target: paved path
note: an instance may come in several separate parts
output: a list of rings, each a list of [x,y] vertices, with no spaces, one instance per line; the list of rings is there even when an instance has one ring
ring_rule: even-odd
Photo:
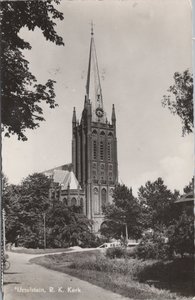
[[[11,268],[4,274],[4,300],[23,300],[21,299],[30,300],[79,300],[122,300],[129,299],[122,296],[103,289],[89,283],[63,273],[47,269],[41,266],[29,262],[30,258],[36,257],[41,255],[22,254],[10,252],[9,257],[11,264]]]

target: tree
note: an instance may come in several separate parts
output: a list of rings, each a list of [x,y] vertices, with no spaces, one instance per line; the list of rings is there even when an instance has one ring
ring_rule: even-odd
[[[103,211],[105,216],[104,221],[101,227],[101,233],[106,236],[110,237],[121,238],[121,232],[125,238],[126,234],[126,227],[127,225],[128,236],[132,238],[139,238],[142,230],[140,210],[139,204],[136,198],[133,196],[132,189],[127,188],[125,185],[118,185],[115,189],[113,195],[113,204],[107,204],[104,208],[103,206]]]
[[[154,231],[145,233],[142,238],[136,250],[137,257],[143,259],[168,259],[172,258],[172,252],[169,245],[167,235],[167,229],[162,226],[161,226]]]
[[[1,96],[2,130],[7,138],[12,134],[16,134],[19,140],[27,140],[25,133],[26,129],[34,129],[38,127],[40,122],[44,121],[43,110],[41,104],[43,102],[48,104],[50,108],[54,108],[57,104],[55,102],[54,81],[50,79],[44,84],[37,83],[35,76],[29,70],[29,63],[22,54],[22,50],[31,48],[30,44],[22,39],[19,34],[21,28],[26,27],[32,32],[36,28],[40,28],[43,34],[46,39],[58,45],[64,45],[61,37],[56,32],[54,28],[57,23],[53,22],[57,19],[63,20],[63,14],[56,9],[51,3],[60,4],[60,0],[52,0],[40,1],[36,0],[34,1],[4,1],[0,3],[1,35]]]
[[[193,216],[189,216],[184,210],[180,217],[179,218],[174,224],[170,226],[168,231],[169,235],[168,236],[169,240],[169,244],[172,250],[179,254],[183,257],[185,253],[192,254],[194,254],[194,218]]]
[[[187,186],[185,186],[183,190],[185,194],[186,193],[187,195],[187,193],[195,191],[194,190],[194,178],[192,178],[192,179]]]
[[[160,225],[164,225],[168,226],[173,220],[178,217],[180,211],[180,207],[174,204],[175,200],[178,198],[179,192],[175,191],[172,193],[163,182],[162,178],[158,178],[155,182],[147,181],[145,186],[141,186],[138,191],[138,195],[140,203],[142,210],[142,217],[144,224],[145,229],[150,228],[154,229]]]
[[[19,186],[10,185],[6,184],[6,189],[3,197],[6,214],[6,238],[7,242],[16,243],[28,248],[43,248],[44,244],[44,230],[46,233],[47,247],[65,247],[79,245],[90,247],[91,246],[96,246],[96,240],[95,236],[91,231],[92,227],[92,223],[86,216],[82,214],[82,206],[75,206],[69,207],[60,201],[49,197],[52,180],[43,174],[41,173],[34,173],[23,180],[22,184]],[[44,215],[45,215],[46,225],[44,229]]]
[[[20,194],[20,187],[16,185],[9,185],[7,180],[4,175],[3,177],[2,175],[3,188],[2,195],[2,202],[5,213],[5,220],[6,236],[5,234],[6,239],[6,243],[14,243],[17,239],[17,237],[20,231],[20,222],[19,218],[20,208],[19,200]]]
[[[49,192],[51,181],[48,177],[43,174],[39,173],[35,173],[30,175],[25,179],[23,181],[20,188],[20,198],[19,196],[20,211],[18,215],[21,226],[20,227],[20,231],[18,241],[21,244],[26,247],[30,247],[34,248],[39,247],[43,247],[44,243],[44,225],[43,214],[50,208]]]
[[[74,206],[70,207],[61,202],[57,202],[54,207],[50,207],[49,211],[47,213],[47,217],[46,221],[48,234],[47,243],[49,247],[66,247],[78,245],[87,246],[91,246],[95,241],[95,236],[91,232],[92,223],[86,216],[81,213],[82,208],[79,206]]]
[[[162,101],[162,105],[170,110],[172,114],[177,115],[180,117],[182,124],[182,135],[188,134],[192,132],[193,130],[193,79],[192,74],[190,74],[189,70],[185,70],[183,73],[175,72],[174,77],[174,79],[175,83],[171,86],[169,87],[168,92],[169,92],[174,95],[175,99],[171,99],[170,95],[164,97]]]

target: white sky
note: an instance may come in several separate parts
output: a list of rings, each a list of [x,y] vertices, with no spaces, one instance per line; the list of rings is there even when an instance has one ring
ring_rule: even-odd
[[[182,138],[180,118],[172,116],[168,110],[162,107],[161,100],[169,87],[173,82],[173,74],[177,71],[182,72],[186,69],[192,69],[191,9],[188,0],[134,0],[74,1],[63,0],[58,9],[64,13],[64,21],[58,22],[57,31],[64,39],[65,47],[46,42],[39,29],[32,32],[22,29],[21,36],[32,44],[32,50],[23,52],[30,63],[30,69],[40,82],[44,83],[50,78],[57,81],[55,86],[56,98],[59,107],[54,110],[45,107],[44,114],[46,122],[42,122],[40,128],[33,131],[27,130],[28,142],[18,141],[16,137],[7,138],[3,139],[3,170],[8,177],[10,183],[18,183],[26,176],[36,171],[43,171],[71,161],[72,111],[75,105],[78,118],[81,114],[84,100],[90,38],[90,21],[94,21],[95,41],[99,65],[105,110],[110,119],[112,103],[115,103],[117,123],[119,178],[128,186],[132,186],[134,191],[148,180],[156,180],[160,175],[170,189],[182,189],[191,180],[193,173],[193,134]]]

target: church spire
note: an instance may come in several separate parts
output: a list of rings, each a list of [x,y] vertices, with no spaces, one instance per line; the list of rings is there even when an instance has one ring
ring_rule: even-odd
[[[89,58],[88,69],[86,87],[86,98],[91,101],[93,112],[94,118],[98,118],[95,114],[96,109],[101,109],[103,112],[103,102],[101,85],[99,72],[98,63],[95,45],[94,38],[94,34],[93,23],[91,23],[91,34],[90,47]]]
[[[93,27],[91,27],[91,34],[90,49],[89,57],[88,72],[87,77],[86,90],[86,94],[88,97],[89,100],[89,92],[90,82],[91,66],[91,62],[92,50],[93,34]]]

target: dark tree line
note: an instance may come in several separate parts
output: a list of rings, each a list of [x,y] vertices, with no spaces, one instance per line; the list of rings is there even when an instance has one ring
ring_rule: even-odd
[[[142,258],[163,258],[172,257],[174,251],[182,255],[186,252],[192,254],[194,249],[193,238],[194,234],[193,211],[193,204],[187,207],[175,202],[180,196],[179,192],[175,190],[174,192],[170,191],[164,183],[161,177],[153,182],[147,181],[145,185],[139,188],[137,198],[133,196],[132,189],[127,188],[125,185],[119,185],[115,188],[114,195],[114,200],[112,204],[106,205],[103,209],[105,215],[104,222],[101,227],[101,233],[110,238],[126,238],[126,230],[130,239],[143,239],[138,249],[138,255]],[[191,191],[193,191],[193,180],[184,189],[184,193]]]
[[[93,224],[82,213],[82,207],[78,206],[69,207],[59,201],[55,201],[55,204],[49,197],[49,191],[51,184],[51,180],[43,174],[39,173],[36,173],[25,178],[20,186],[6,184],[3,193],[3,202],[5,210],[6,220],[6,243],[12,243],[29,248],[44,248],[44,214],[45,216],[45,225],[47,247],[67,247],[76,245],[87,246],[91,246],[96,245],[96,239],[91,230]]]

